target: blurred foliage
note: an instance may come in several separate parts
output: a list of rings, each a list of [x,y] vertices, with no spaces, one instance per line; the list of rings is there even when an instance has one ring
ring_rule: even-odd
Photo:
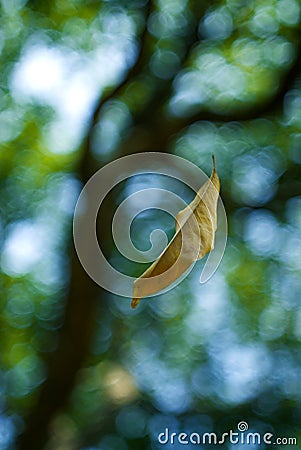
[[[2,61],[0,76],[0,240],[1,246],[0,449],[46,449],[126,450],[162,448],[156,437],[167,427],[174,432],[221,432],[236,428],[241,419],[247,421],[251,430],[301,438],[301,305],[301,179],[300,174],[301,152],[300,0],[228,0],[211,2],[204,0],[127,0],[56,0],[48,3],[35,0],[1,0],[0,46]],[[120,156],[141,151],[169,151],[193,162],[210,173],[210,153],[215,152],[229,224],[229,239],[221,267],[206,285],[198,284],[199,262],[186,280],[170,292],[142,303],[136,312],[130,309],[130,301],[96,290],[86,290],[84,274],[75,272],[74,257],[70,256],[72,212],[82,183],[102,165]],[[137,217],[133,225],[134,243],[142,249],[152,229],[162,223],[170,237],[173,223],[153,211]],[[167,180],[134,177],[117,187],[106,207],[108,212],[141,186],[166,186]],[[102,223],[103,244],[115,265],[137,275],[145,268],[125,262],[111,246],[108,223]],[[75,338],[84,344],[75,365],[70,360]],[[172,185],[184,199],[190,195],[183,187]],[[34,431],[37,418],[41,419],[41,440]],[[41,398],[56,399],[52,410]],[[167,443],[164,448],[181,448]],[[82,291],[73,287],[76,279]],[[222,447],[231,450],[234,444]]]

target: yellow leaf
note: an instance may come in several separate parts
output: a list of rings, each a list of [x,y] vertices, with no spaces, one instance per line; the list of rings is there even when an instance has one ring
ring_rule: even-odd
[[[178,213],[176,217],[176,233],[168,245],[157,259],[134,283],[133,299],[131,304],[132,308],[136,308],[142,298],[156,293],[167,287],[177,279],[197,260],[201,259],[214,248],[214,239],[217,226],[217,203],[219,195],[220,183],[215,167],[215,161],[213,155],[213,170],[210,178],[199,190],[193,201],[185,208]]]

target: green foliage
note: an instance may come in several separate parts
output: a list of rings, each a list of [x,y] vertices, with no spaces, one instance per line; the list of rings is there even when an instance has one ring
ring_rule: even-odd
[[[14,449],[19,438],[20,448],[41,449],[48,438],[48,449],[157,449],[157,435],[168,426],[170,430],[226,432],[244,419],[253,431],[300,437],[301,244],[300,153],[301,122],[300,53],[300,2],[296,0],[216,1],[105,1],[57,0],[53,2],[2,0],[0,43],[3,64],[0,76],[0,269],[0,344],[1,378],[0,431],[0,449]],[[169,151],[192,161],[210,173],[210,155],[214,152],[229,223],[229,240],[221,267],[206,285],[198,284],[200,262],[184,282],[173,290],[141,304],[137,311],[130,310],[130,300],[120,299],[91,287],[70,253],[72,212],[81,184],[103,164],[123,155],[141,151]],[[123,260],[111,245],[110,223],[101,223],[102,244],[115,265],[136,276],[142,269]],[[108,200],[108,217],[129,191],[146,182],[157,187],[158,178],[142,179],[138,177],[120,185]],[[147,240],[145,232],[158,226],[158,214],[137,217],[133,225],[135,245],[141,249]],[[161,218],[168,235],[172,234],[169,219]]]

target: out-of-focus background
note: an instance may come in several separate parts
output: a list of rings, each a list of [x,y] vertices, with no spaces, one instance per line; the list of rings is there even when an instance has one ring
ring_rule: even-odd
[[[300,0],[156,0],[103,1],[61,0],[46,2],[35,0],[1,0],[0,169],[1,319],[0,360],[0,450],[74,450],[133,450],[162,448],[156,438],[167,426],[171,432],[226,432],[246,420],[251,431],[301,438],[301,234],[301,147]],[[211,154],[215,154],[229,226],[229,238],[223,261],[215,276],[205,285],[198,284],[201,261],[179,286],[165,294],[142,302],[137,310],[131,310],[129,300],[106,293],[88,278],[73,252],[72,213],[82,185],[98,168],[119,157],[141,151],[160,151],[185,157],[210,174]],[[110,240],[110,218],[119,202],[139,187],[163,183],[153,176],[128,179],[113,192],[105,207],[99,235],[107,255],[116,266],[136,277],[144,271],[145,265],[132,265],[120,257]],[[139,248],[148,249],[150,230],[162,226],[171,236],[174,224],[167,215],[153,211],[137,217],[133,224],[133,239]],[[230,450],[246,446],[227,443],[221,447]],[[164,448],[183,448],[178,444],[166,444]]]

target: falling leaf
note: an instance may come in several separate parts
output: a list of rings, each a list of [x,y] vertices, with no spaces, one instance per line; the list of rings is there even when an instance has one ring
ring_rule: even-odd
[[[131,304],[132,308],[136,308],[142,298],[158,292],[167,287],[176,280],[197,260],[201,259],[214,248],[214,239],[217,226],[217,203],[219,195],[220,183],[215,167],[215,162],[213,155],[213,170],[210,178],[199,190],[193,201],[185,208],[178,213],[176,217],[176,232],[171,241],[158,258],[152,264],[134,283],[133,299]]]

